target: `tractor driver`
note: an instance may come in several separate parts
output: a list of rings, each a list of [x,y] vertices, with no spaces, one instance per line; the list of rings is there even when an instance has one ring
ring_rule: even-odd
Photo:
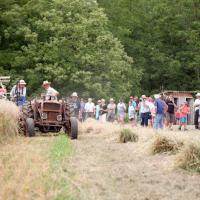
[[[51,84],[51,82],[45,81],[43,81],[43,85],[42,85],[46,91],[45,98],[47,100],[57,100],[57,96],[59,95],[59,92],[55,90],[55,89],[50,86]]]

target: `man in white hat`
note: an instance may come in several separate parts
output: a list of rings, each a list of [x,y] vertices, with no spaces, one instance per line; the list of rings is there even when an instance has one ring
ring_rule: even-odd
[[[81,107],[80,101],[79,101],[77,92],[73,92],[71,96],[71,103],[73,104],[74,114],[73,112],[74,117],[78,118],[79,116],[79,114]]]
[[[194,120],[195,128],[198,129],[199,129],[199,119],[200,105],[200,93],[197,93],[196,95],[196,99],[194,103],[195,115]]]
[[[26,101],[26,82],[23,80],[19,80],[21,81],[18,81],[16,85],[15,84],[11,90],[10,95],[12,101],[16,101],[16,104],[21,107],[22,106],[23,106]]]
[[[45,90],[46,90],[46,95],[45,93],[46,99],[47,100],[57,100],[57,96],[59,95],[59,92],[55,90],[55,89],[50,86],[51,84],[51,82],[45,81],[43,81],[43,85],[42,85]]]

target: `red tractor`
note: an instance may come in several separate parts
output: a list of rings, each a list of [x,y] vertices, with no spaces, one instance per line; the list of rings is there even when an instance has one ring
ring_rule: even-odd
[[[72,111],[72,107],[68,101],[62,100],[58,101],[41,99],[33,99],[28,105],[23,108],[21,120],[20,119],[21,128],[25,135],[30,137],[35,136],[35,130],[36,128],[43,133],[52,132],[60,132],[62,128],[63,129],[65,133],[69,135],[71,139],[77,139],[78,135],[78,123],[76,118],[71,116]]]

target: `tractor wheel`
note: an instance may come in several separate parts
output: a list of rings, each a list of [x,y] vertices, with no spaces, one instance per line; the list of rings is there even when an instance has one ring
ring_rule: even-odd
[[[69,132],[70,130],[69,136],[70,134],[71,139],[77,139],[78,137],[78,123],[76,118],[75,117],[71,117],[70,120],[70,122],[71,126]]]
[[[22,108],[22,113],[26,119],[28,116],[28,118],[32,118],[33,116],[33,110],[30,102],[27,102]]]
[[[24,121],[26,121],[26,131],[28,136],[31,137],[35,136],[35,127],[34,120],[32,118],[28,118]]]

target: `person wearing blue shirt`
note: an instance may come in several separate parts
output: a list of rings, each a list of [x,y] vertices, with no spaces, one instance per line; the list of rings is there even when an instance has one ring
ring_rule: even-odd
[[[165,102],[162,99],[161,101],[161,96],[159,94],[155,94],[157,95],[154,95],[155,101],[156,114],[154,124],[154,128],[157,129],[163,129],[164,119],[164,114],[167,106]]]

